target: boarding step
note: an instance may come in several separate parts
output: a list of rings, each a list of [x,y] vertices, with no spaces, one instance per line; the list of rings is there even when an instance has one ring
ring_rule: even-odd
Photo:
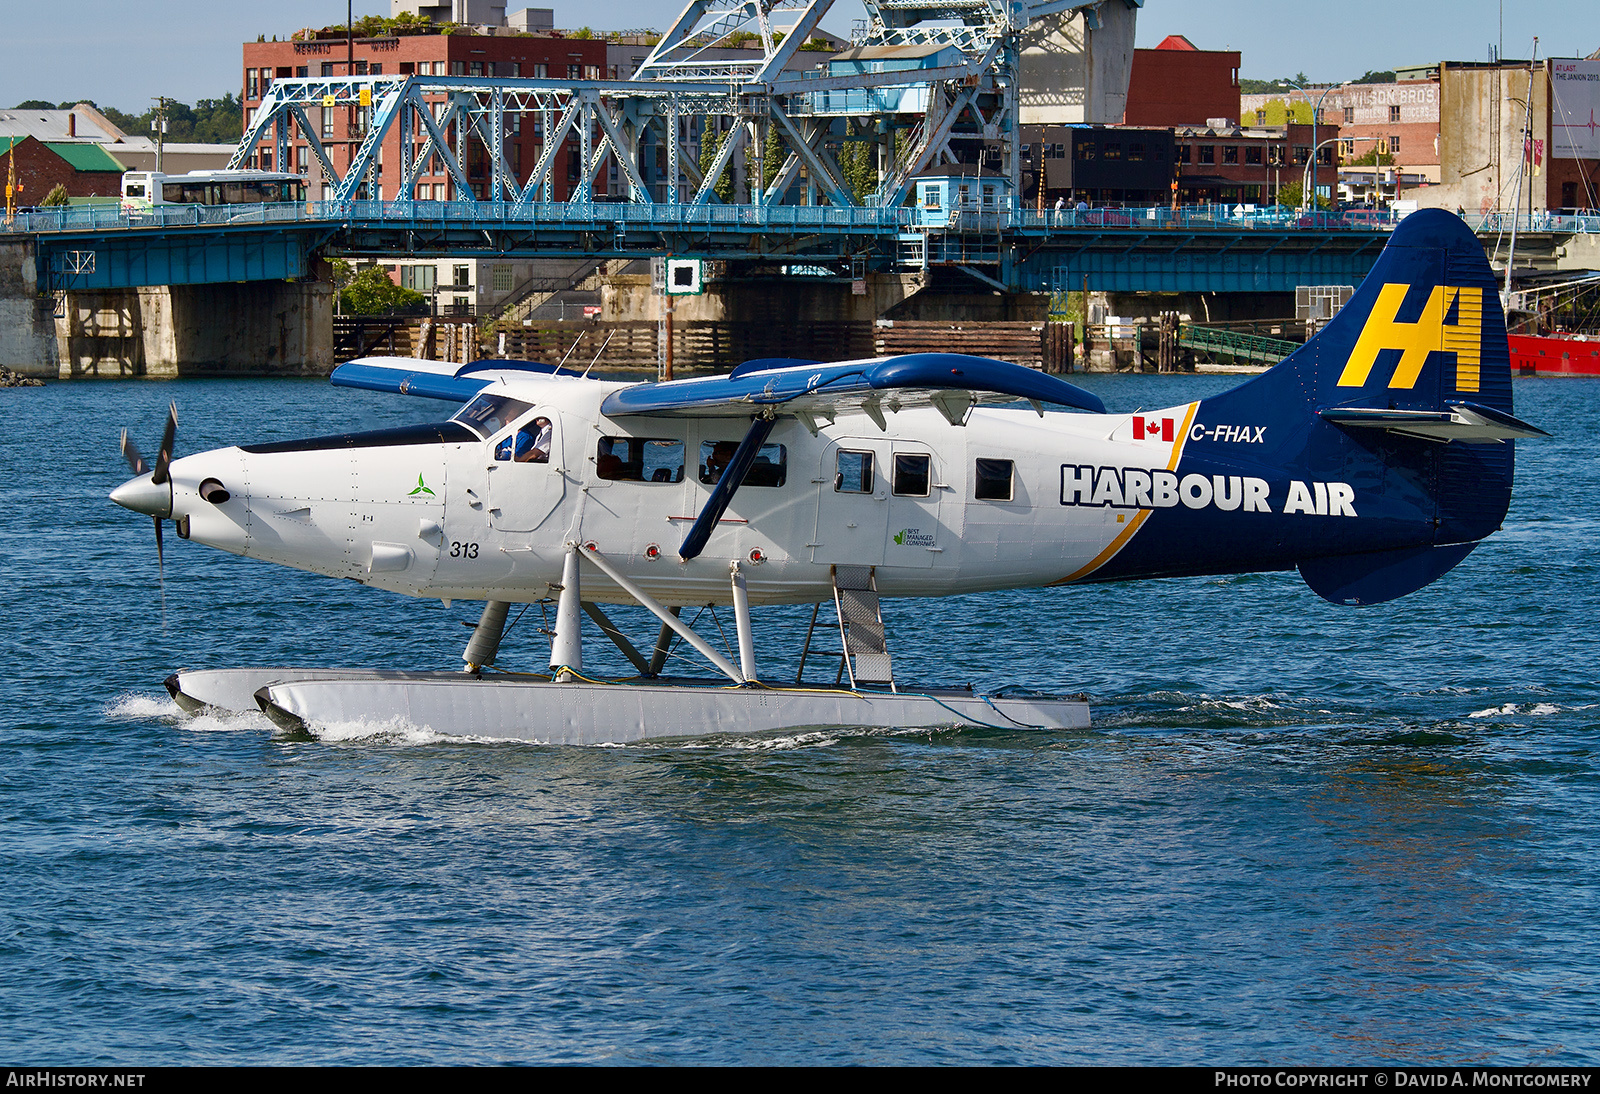
[[[886,637],[880,602],[875,583],[875,566],[836,565],[832,569],[834,597],[844,649],[844,658],[853,688],[868,684],[894,686],[891,658],[886,647]]]

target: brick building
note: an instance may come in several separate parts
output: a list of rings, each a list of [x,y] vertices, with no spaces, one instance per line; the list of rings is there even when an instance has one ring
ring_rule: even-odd
[[[1206,125],[1219,118],[1235,124],[1240,118],[1239,51],[1201,51],[1181,35],[1169,35],[1156,48],[1134,50],[1123,123],[1132,126],[1161,126]]]
[[[38,205],[58,183],[63,185],[70,198],[118,198],[123,166],[98,143],[41,141],[31,136],[0,136],[0,186],[10,177],[11,157],[15,156],[16,178],[19,190],[14,199],[19,206]]]
[[[1319,141],[1337,133],[1339,162],[1346,165],[1375,151],[1404,174],[1432,182],[1439,181],[1440,92],[1437,78],[1409,78],[1383,83],[1339,85],[1331,88],[1314,88],[1292,95],[1285,91],[1241,97],[1241,110],[1245,124],[1277,126],[1290,120],[1309,122],[1314,104],[1321,102]]]
[[[415,33],[355,40],[350,51],[342,34],[325,30],[309,40],[244,43],[242,95],[246,118],[259,105],[276,78],[361,75],[415,75],[596,80],[604,77],[607,58],[604,40],[557,37],[553,34],[474,33],[459,28],[448,35],[431,26],[420,26]],[[335,169],[344,170],[365,136],[363,108],[341,105],[311,108],[307,112]],[[512,117],[504,148],[507,160],[521,183],[530,176],[543,151],[541,124],[536,116]],[[251,167],[289,171],[309,176],[312,197],[332,196],[307,142],[295,131],[288,164],[273,164],[274,141],[264,139],[249,159]],[[376,168],[376,197],[395,198],[401,155],[398,127],[385,139]],[[475,133],[468,136],[464,167],[477,197],[488,199],[491,176],[487,150]],[[413,196],[420,200],[449,200],[456,197],[454,182],[437,157],[418,178]],[[565,168],[554,172],[555,198],[564,201],[579,182],[578,141],[570,137],[564,146]],[[442,107],[444,95],[432,98]],[[603,175],[596,190],[604,191]]]
[[[1181,204],[1212,203],[1276,204],[1280,187],[1303,181],[1312,152],[1312,126],[1292,124],[1281,127],[1179,127],[1174,134],[1176,169]],[[1318,126],[1318,192],[1327,195],[1335,185],[1334,144],[1324,143],[1337,134],[1329,126]]]

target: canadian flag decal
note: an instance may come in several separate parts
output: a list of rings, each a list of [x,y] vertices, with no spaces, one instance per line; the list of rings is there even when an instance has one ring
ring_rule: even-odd
[[[1133,440],[1153,440],[1172,441],[1176,437],[1173,418],[1148,419],[1139,414],[1133,418]]]

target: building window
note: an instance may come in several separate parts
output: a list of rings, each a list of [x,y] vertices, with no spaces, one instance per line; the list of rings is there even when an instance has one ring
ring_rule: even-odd
[[[541,79],[548,79],[548,64],[544,63],[536,63],[534,66],[534,78]]]
[[[1398,105],[1391,105],[1389,108],[1389,121],[1392,123],[1399,123],[1401,120],[1401,107]]]
[[[1247,146],[1245,149],[1245,162],[1249,165],[1261,165],[1263,161],[1262,150],[1260,146]]]
[[[1334,148],[1330,145],[1323,145],[1318,148],[1317,153],[1317,163],[1320,165],[1331,165],[1334,161]]]
[[[1223,163],[1235,165],[1239,163],[1239,146],[1223,146]]]
[[[1271,145],[1268,149],[1268,165],[1273,166],[1282,166],[1284,163],[1284,147],[1281,145]]]
[[[1145,147],[1143,143],[1134,142],[1129,144],[1128,151],[1128,160],[1136,162],[1142,162],[1145,158]]]
[[[1355,108],[1352,106],[1345,106],[1343,109],[1343,120],[1345,124],[1353,124],[1355,121]]]
[[[297,66],[295,70],[295,76],[298,78],[307,78],[309,75],[309,66]]]
[[[322,62],[320,66],[320,76],[325,77],[331,77],[334,73],[334,64],[331,62]]]
[[[1203,145],[1199,147],[1199,156],[1198,163],[1208,165],[1215,164],[1216,160],[1215,151],[1215,146],[1211,145]]]
[[[572,80],[576,80],[581,78],[582,65],[570,64],[567,67],[567,77]]]
[[[498,293],[506,293],[514,289],[512,267],[508,264],[496,264],[493,268],[492,280],[493,290]]]
[[[1103,158],[1107,160],[1121,160],[1123,151],[1122,146],[1120,142],[1109,142],[1103,146]]]
[[[1265,109],[1258,109],[1255,113],[1257,126],[1265,126],[1267,113]]]
[[[402,287],[418,292],[429,293],[433,292],[435,288],[436,269],[433,265],[402,266]]]
[[[1293,151],[1293,162],[1295,166],[1303,166],[1309,162],[1310,156],[1310,146],[1306,145],[1295,145]]]
[[[450,74],[455,75],[466,75],[466,64],[462,61],[450,61]]]
[[[459,288],[471,288],[470,265],[454,265],[452,273],[452,287]]]
[[[469,70],[468,75],[476,77],[480,77],[484,75],[484,69],[483,62],[477,61],[472,61],[469,65]]]
[[[1389,151],[1393,154],[1398,155],[1400,148],[1399,136],[1392,136],[1388,138]]]
[[[1096,146],[1091,143],[1084,143],[1077,146],[1077,159],[1081,161],[1093,161],[1096,157]]]
[[[259,83],[257,70],[253,69],[246,69],[246,99],[256,99],[260,97]]]
[[[1175,151],[1176,158],[1176,162],[1183,164],[1191,163],[1192,150],[1190,146],[1186,144],[1177,147]]]
[[[355,75],[361,75],[368,74],[368,62],[365,60],[355,60]]]
[[[374,63],[369,66],[369,74],[376,75],[381,75],[383,72],[383,65],[380,63]]]
[[[597,80],[601,79],[601,67],[596,65],[586,65],[584,68],[584,79],[589,80]]]

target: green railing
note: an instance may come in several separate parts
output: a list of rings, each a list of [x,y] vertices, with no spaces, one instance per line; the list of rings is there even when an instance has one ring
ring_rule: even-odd
[[[1300,347],[1296,342],[1258,335],[1241,333],[1223,329],[1183,324],[1179,330],[1178,341],[1181,346],[1208,354],[1213,357],[1229,357],[1237,364],[1275,364]]]

